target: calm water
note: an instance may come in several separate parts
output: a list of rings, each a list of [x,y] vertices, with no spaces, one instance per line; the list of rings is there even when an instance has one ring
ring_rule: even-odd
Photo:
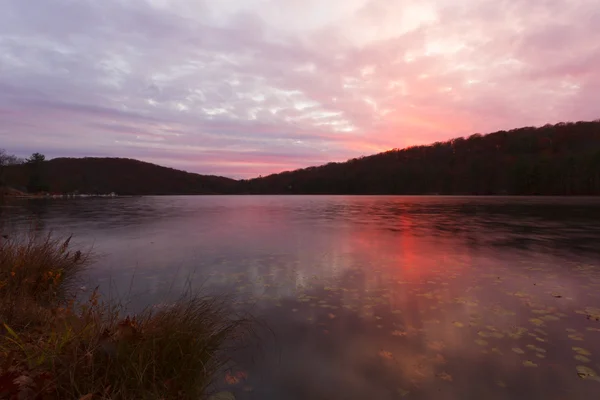
[[[223,386],[239,399],[457,399],[598,399],[600,388],[600,314],[600,199],[413,197],[278,196],[153,197],[17,203],[1,209],[0,217],[6,226],[37,221],[40,227],[74,235],[80,245],[92,246],[101,256],[87,278],[107,291],[131,296],[137,308],[185,288],[187,283],[215,293],[235,293],[241,308],[247,308],[268,324],[273,334],[265,335],[260,353],[236,354],[240,369],[247,377],[236,384]]]

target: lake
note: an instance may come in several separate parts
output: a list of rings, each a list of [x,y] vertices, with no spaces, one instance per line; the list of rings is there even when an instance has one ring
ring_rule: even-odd
[[[234,393],[237,399],[324,399],[461,399],[594,399],[600,392],[600,290],[600,198],[326,196],[209,196],[201,197],[153,197],[35,201],[18,202],[0,208],[0,217],[5,227],[33,224],[70,236],[82,247],[92,246],[99,257],[87,276],[91,286],[98,284],[107,295],[131,298],[133,308],[140,308],[188,288],[201,288],[208,293],[235,294],[236,306],[249,311],[269,327],[257,349],[250,348],[235,355],[242,378],[232,385],[223,380],[223,388]]]

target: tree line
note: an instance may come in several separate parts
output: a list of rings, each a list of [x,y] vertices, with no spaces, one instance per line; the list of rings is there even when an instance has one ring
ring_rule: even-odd
[[[254,179],[237,181],[227,178],[188,173],[135,160],[110,158],[57,159],[46,161],[42,154],[35,153],[25,161],[0,150],[0,186],[6,184],[34,193],[42,191],[70,192],[74,191],[131,194],[389,194],[407,195],[428,194],[453,195],[600,195],[600,120],[586,122],[564,123],[494,132],[486,135],[478,134],[423,146],[396,149],[370,156],[357,158],[342,162],[284,172]]]
[[[43,164],[46,159],[44,155],[40,153],[33,153],[29,158],[23,159],[7,152],[5,149],[0,149],[0,188],[10,185],[7,181],[6,174],[9,167],[14,166],[25,165],[28,173],[28,182],[26,187],[28,192],[35,193],[49,190],[48,185],[44,182],[43,173]]]
[[[423,146],[415,146],[403,149],[394,149],[383,153],[342,162],[281,173],[241,182],[241,191],[248,193],[279,194],[389,194],[407,195],[428,194],[453,195],[600,195],[600,120],[588,122],[562,123],[540,127],[528,127],[482,135],[478,134]]]

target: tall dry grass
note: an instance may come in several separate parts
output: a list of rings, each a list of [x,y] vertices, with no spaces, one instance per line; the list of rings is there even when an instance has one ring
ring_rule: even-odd
[[[246,344],[254,329],[254,321],[250,318],[233,312],[227,300],[187,294],[168,306],[150,307],[134,316],[123,315],[123,305],[104,302],[96,289],[84,303],[75,301],[75,292],[80,274],[90,264],[90,254],[70,250],[70,240],[57,240],[52,235],[42,236],[30,235],[22,238],[3,240],[0,245],[0,399],[201,399],[207,396],[216,376],[226,368],[232,351]]]

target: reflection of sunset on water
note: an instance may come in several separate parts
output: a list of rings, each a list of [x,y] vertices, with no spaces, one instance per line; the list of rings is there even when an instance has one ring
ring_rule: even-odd
[[[110,278],[120,293],[127,293],[134,272],[133,305],[142,307],[149,301],[192,287],[217,295],[228,294],[234,299],[236,312],[250,312],[269,328],[260,331],[261,351],[251,348],[233,355],[244,379],[222,379],[222,389],[234,393],[237,400],[380,399],[462,400],[467,399],[592,399],[600,386],[596,373],[600,371],[600,277],[597,248],[585,243],[598,243],[599,207],[579,199],[576,207],[561,208],[561,203],[576,200],[540,199],[533,206],[519,199],[419,197],[277,196],[239,197],[216,196],[199,198],[162,198],[116,199],[109,208],[81,206],[82,220],[76,212],[63,213],[58,203],[47,209],[45,224],[72,232],[81,240],[91,240],[103,258],[89,274],[98,285]]]

